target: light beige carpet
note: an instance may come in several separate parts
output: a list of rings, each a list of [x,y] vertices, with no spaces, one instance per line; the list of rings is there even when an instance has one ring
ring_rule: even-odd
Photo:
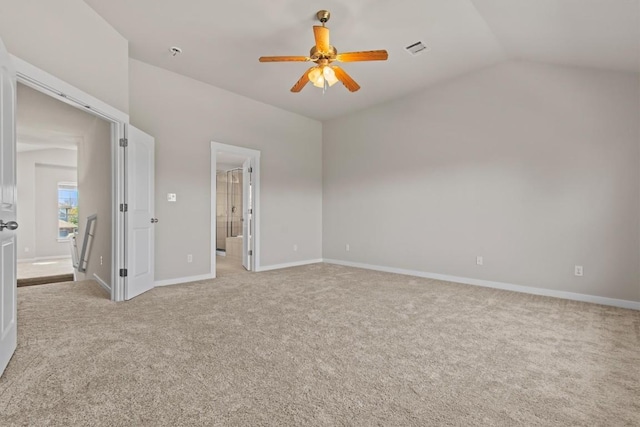
[[[239,274],[250,274],[242,265],[242,261],[236,259],[232,257],[220,256],[216,256],[216,278],[222,278],[230,275]]]
[[[19,348],[0,381],[0,425],[39,425],[180,426],[184,425],[367,426],[493,425],[498,426],[605,426],[640,425],[640,312],[336,266],[320,264],[265,273],[234,275],[207,282],[158,288],[127,303],[111,303],[96,283],[59,284],[19,289]]]

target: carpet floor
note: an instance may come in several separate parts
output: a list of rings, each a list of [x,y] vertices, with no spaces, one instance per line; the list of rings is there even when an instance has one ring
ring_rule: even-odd
[[[310,426],[476,426],[609,426],[640,425],[640,312],[596,305],[324,264],[318,264],[270,272],[233,275],[210,281],[154,289],[127,303],[112,303],[99,285],[91,281],[19,288],[18,293],[19,347],[0,381],[0,425],[185,426],[239,425]]]

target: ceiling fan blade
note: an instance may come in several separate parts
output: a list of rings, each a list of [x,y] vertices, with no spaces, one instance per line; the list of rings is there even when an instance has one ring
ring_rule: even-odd
[[[309,81],[309,79],[308,75],[310,71],[317,67],[313,67],[309,68],[302,76],[291,89],[291,92],[300,92]]]
[[[330,47],[329,38],[329,28],[322,26],[314,26],[313,28],[316,45],[317,49],[322,52],[329,52]]]
[[[259,58],[259,62],[305,62],[310,61],[310,58],[305,56],[264,56]]]
[[[336,56],[336,60],[342,62],[370,61],[381,60],[388,60],[388,54],[386,50],[375,50],[373,51],[369,51],[351,52],[341,53]]]
[[[331,66],[335,73],[337,79],[340,80],[349,91],[354,92],[359,91],[360,87],[343,69],[337,66]]]

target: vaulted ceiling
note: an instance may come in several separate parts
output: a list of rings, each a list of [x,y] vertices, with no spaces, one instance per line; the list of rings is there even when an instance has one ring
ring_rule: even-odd
[[[640,73],[640,0],[317,0],[249,0],[226,2],[206,0],[84,0],[130,42],[131,57],[196,79],[253,99],[313,118],[323,120],[378,104],[477,69],[510,59],[518,59]],[[390,60],[383,62],[349,63],[341,65],[363,88],[352,94],[339,84],[325,92],[309,85],[300,93],[291,93],[289,89],[309,67],[309,63],[258,63],[258,57],[266,55],[307,55],[314,42],[312,26],[318,24],[314,14],[322,8],[330,11],[331,42],[339,52],[386,49]],[[421,40],[430,50],[413,57],[403,48]],[[168,51],[171,46],[182,47],[183,53],[175,57]]]

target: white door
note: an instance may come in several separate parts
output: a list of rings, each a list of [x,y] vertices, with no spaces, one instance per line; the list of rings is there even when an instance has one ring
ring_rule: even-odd
[[[251,199],[251,190],[252,166],[251,159],[247,159],[243,165],[243,191],[242,195],[243,199],[243,249],[242,264],[246,270],[251,270],[252,250],[252,237],[253,229],[252,225],[253,217],[253,208]]]
[[[126,165],[126,198],[127,202],[126,227],[126,248],[127,272],[125,280],[125,299],[128,300],[154,287],[154,229],[157,221],[154,217],[154,152],[155,142],[153,137],[129,125],[128,130],[128,145],[125,149]]]
[[[16,76],[7,52],[0,39],[0,221],[0,295],[0,376],[5,369],[17,346],[17,329],[16,318],[17,314],[16,249],[16,179],[16,153],[15,126],[16,92]]]

